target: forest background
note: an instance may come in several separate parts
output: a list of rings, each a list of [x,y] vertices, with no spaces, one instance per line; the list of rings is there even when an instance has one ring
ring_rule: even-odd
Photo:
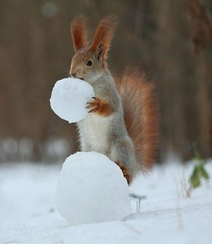
[[[110,14],[116,14],[119,18],[119,24],[109,56],[109,67],[113,74],[123,72],[126,67],[137,67],[145,72],[150,80],[154,80],[157,86],[158,97],[160,106],[160,146],[158,162],[162,160],[172,153],[184,160],[192,159],[195,149],[199,151],[203,158],[212,157],[212,118],[211,114],[212,104],[212,26],[212,0],[182,0],[178,1],[168,0],[115,0],[102,1],[98,0],[62,0],[14,0],[0,0],[0,161],[20,161],[24,160],[45,161],[56,161],[62,157],[67,156],[78,149],[76,128],[56,116],[50,108],[49,100],[53,86],[57,80],[68,76],[71,59],[74,54],[70,32],[70,22],[76,15],[83,14],[87,17],[87,24],[91,38],[100,19]]]

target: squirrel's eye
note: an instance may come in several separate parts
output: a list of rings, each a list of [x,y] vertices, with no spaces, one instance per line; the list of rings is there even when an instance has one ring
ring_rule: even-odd
[[[88,60],[86,65],[88,66],[92,66],[93,63],[91,59]]]

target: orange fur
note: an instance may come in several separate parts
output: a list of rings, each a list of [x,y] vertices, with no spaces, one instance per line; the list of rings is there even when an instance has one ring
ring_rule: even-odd
[[[96,97],[95,97],[93,101],[89,102],[87,108],[91,109],[90,110],[89,112],[94,112],[100,114],[98,115],[106,116],[110,115],[114,110],[110,105],[108,101],[100,99]]]
[[[79,15],[81,16],[77,16],[71,23],[71,33],[73,41],[73,43],[75,51],[77,51],[82,48],[86,46],[87,44],[87,37],[86,28],[85,19],[83,15]]]
[[[92,45],[91,46],[91,50],[98,56],[100,53],[101,55],[102,63],[103,67],[105,65],[105,61],[107,58],[108,51],[110,50],[111,42],[113,38],[115,30],[116,30],[117,22],[118,24],[117,17],[114,15],[109,15],[109,16],[101,20],[98,26],[97,27]]]
[[[123,175],[126,179],[129,185],[131,183],[132,179],[131,175],[129,174],[127,169],[123,164],[119,162],[114,162],[120,167],[121,171],[122,169]]]
[[[127,130],[134,144],[135,150],[141,161],[141,165],[143,165],[146,169],[150,168],[155,163],[158,146],[158,125],[159,117],[158,119],[159,110],[155,92],[155,87],[154,83],[147,80],[144,74],[136,70],[127,69],[122,77],[116,77],[116,85],[122,99],[123,108],[124,112],[124,118]]]

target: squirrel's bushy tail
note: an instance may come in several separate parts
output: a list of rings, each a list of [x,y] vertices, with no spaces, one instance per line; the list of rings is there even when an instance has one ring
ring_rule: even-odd
[[[159,127],[159,115],[158,102],[156,97],[155,86],[154,82],[148,81],[144,73],[137,70],[127,69],[121,77],[116,77],[115,79],[117,88],[121,97],[124,113],[124,118],[127,130],[129,135],[133,141],[136,153],[141,163],[141,166],[143,170],[151,168],[151,167],[155,162],[158,149]]]

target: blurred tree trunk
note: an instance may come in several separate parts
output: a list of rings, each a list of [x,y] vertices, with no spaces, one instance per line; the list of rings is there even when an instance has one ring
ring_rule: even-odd
[[[209,157],[211,155],[210,148],[210,120],[209,97],[208,93],[209,89],[208,82],[208,69],[206,59],[205,51],[201,51],[201,52],[195,59],[196,67],[195,82],[197,85],[197,97],[198,103],[197,110],[198,118],[197,116],[199,127],[199,135],[197,143],[202,156],[205,158]]]
[[[204,6],[200,0],[187,0],[188,6],[188,12],[190,28],[190,35],[192,51],[194,59],[194,82],[196,86],[197,90],[197,99],[198,103],[197,110],[198,119],[197,122],[199,126],[197,144],[202,156],[205,158],[211,156],[210,147],[210,107],[209,109],[210,103],[209,92],[211,80],[210,77],[210,70],[209,66],[210,62],[208,53],[209,47],[212,43],[212,24],[205,6]]]
[[[155,1],[155,7],[157,15],[158,40],[157,51],[156,53],[158,73],[160,83],[159,86],[159,90],[161,105],[161,142],[164,147],[174,152],[178,151],[184,159],[186,153],[185,122],[185,109],[184,105],[185,87],[185,80],[182,78],[185,74],[185,65],[184,67],[185,51],[184,41],[181,36],[185,36],[186,26],[182,24],[185,17],[183,16],[185,5],[182,1],[176,1],[164,0],[163,2]],[[181,11],[176,11],[176,9],[180,9]],[[181,19],[181,22],[178,20]]]

